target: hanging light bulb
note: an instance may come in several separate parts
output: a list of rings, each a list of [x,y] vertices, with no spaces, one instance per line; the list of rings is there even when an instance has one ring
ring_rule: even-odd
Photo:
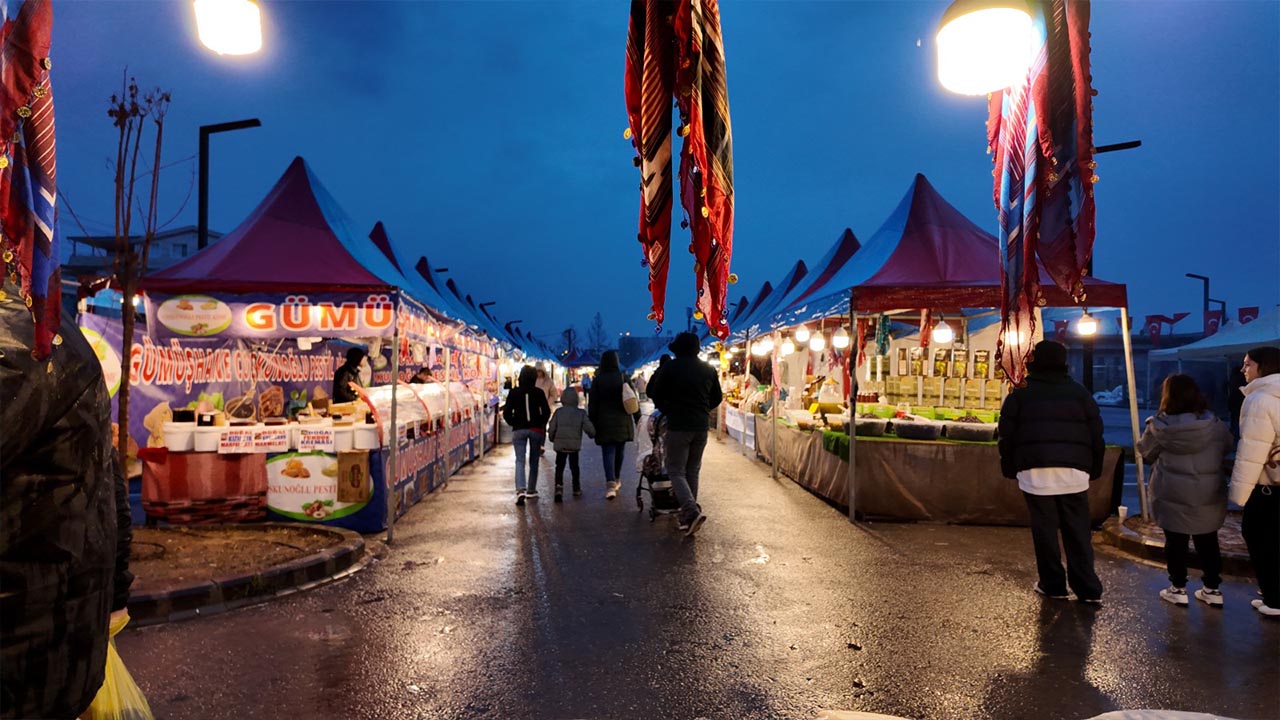
[[[832,338],[832,344],[835,349],[846,349],[851,343],[851,338],[849,332],[842,325],[834,334]]]
[[[780,354],[783,356],[788,356],[794,353],[796,349],[795,344],[791,338],[785,338],[780,347]]]
[[[772,352],[774,347],[774,342],[771,336],[765,336],[760,342],[762,353],[766,355]]]
[[[205,46],[221,55],[245,55],[259,51],[262,45],[261,12],[257,3],[252,0],[194,0],[194,5],[199,39]]]
[[[954,339],[954,333],[945,320],[941,320],[938,325],[933,328],[931,335],[931,339],[934,343],[943,344],[951,343]]]
[[[956,0],[944,12],[936,38],[938,54],[938,78],[943,87],[953,92],[966,95],[982,95],[1009,87],[1024,80],[1032,58],[1033,32],[1032,19],[1025,0]]]
[[[763,341],[758,341],[752,344],[751,353],[757,357],[761,357],[768,354],[770,350],[765,348]]]
[[[1091,336],[1096,335],[1098,328],[1098,323],[1096,319],[1088,313],[1087,308],[1077,323],[1077,331],[1080,336]]]
[[[1003,344],[1007,346],[1012,345],[1019,345],[1026,340],[1026,336],[1024,332],[1014,329],[1009,329],[1003,332],[1002,338]]]
[[[809,340],[809,347],[811,351],[819,352],[825,349],[826,345],[826,341],[821,332],[819,332],[812,335]]]
[[[797,328],[795,332],[795,340],[799,343],[806,343],[810,338],[810,332],[806,325],[803,324]]]

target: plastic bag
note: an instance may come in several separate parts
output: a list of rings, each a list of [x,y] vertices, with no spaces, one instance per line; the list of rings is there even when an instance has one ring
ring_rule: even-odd
[[[623,406],[626,413],[633,414],[639,412],[639,403],[638,398],[634,390],[629,383],[623,382],[621,390]]]
[[[112,619],[110,625],[110,636],[107,652],[104,681],[90,706],[81,716],[81,720],[154,720],[154,716],[145,697],[134,681],[116,650],[114,638],[127,624],[131,618],[125,613],[120,616]]]

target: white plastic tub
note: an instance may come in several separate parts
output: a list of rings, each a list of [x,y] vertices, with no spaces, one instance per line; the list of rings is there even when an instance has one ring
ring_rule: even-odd
[[[177,423],[173,422],[165,422],[162,429],[164,442],[168,450],[172,452],[190,452],[195,450],[196,423],[192,422]]]
[[[334,452],[347,452],[353,450],[355,438],[355,426],[336,426],[333,428],[334,438]]]
[[[380,448],[380,444],[378,438],[378,428],[376,424],[367,424],[353,425],[353,441],[354,449],[361,450],[375,450]]]
[[[196,427],[194,434],[194,450],[198,452],[217,452],[223,429],[225,428],[215,426],[211,427]]]

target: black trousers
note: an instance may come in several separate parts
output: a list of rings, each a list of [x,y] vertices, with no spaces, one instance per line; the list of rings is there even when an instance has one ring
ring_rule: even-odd
[[[556,451],[555,478],[555,485],[558,492],[563,485],[563,477],[566,464],[568,464],[571,474],[572,484],[575,490],[580,487],[579,452],[575,451],[570,452],[562,451]]]
[[[1171,585],[1185,589],[1188,578],[1188,541],[1193,541],[1201,565],[1204,587],[1217,590],[1221,582],[1222,558],[1219,545],[1217,532],[1191,535],[1164,530],[1166,562]]]
[[[1244,507],[1242,517],[1242,532],[1265,604],[1272,608],[1280,608],[1280,487],[1256,486]]]
[[[1091,535],[1087,491],[1058,495],[1036,495],[1023,492],[1029,512],[1040,586],[1048,595],[1066,595],[1068,585],[1078,598],[1088,600],[1101,598],[1103,590],[1102,584],[1095,571]],[[1065,573],[1062,565],[1059,532],[1066,552],[1067,567]]]

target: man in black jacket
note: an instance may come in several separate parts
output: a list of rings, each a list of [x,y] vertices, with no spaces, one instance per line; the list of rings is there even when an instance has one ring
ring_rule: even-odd
[[[354,402],[358,397],[357,393],[351,388],[351,384],[360,385],[360,367],[366,356],[366,352],[363,348],[353,347],[346,351],[346,361],[335,373],[331,395],[333,403],[341,403]]]
[[[1101,477],[1104,451],[1103,426],[1098,408],[1089,392],[1068,375],[1066,348],[1055,341],[1038,342],[1027,365],[1029,371],[1026,386],[1012,390],[1003,404],[999,425],[999,447],[1003,476],[1017,480],[1028,506],[1039,579],[1034,589],[1039,594],[1056,599],[1066,599],[1068,586],[1082,602],[1100,603],[1103,587],[1094,569],[1087,493],[1090,480]],[[1058,539],[1059,531],[1066,551],[1067,570],[1064,576]]]
[[[708,439],[709,413],[721,403],[722,396],[716,372],[698,358],[699,344],[697,334],[680,333],[668,347],[676,357],[659,368],[650,379],[647,389],[648,396],[668,421],[665,468],[680,505],[680,527],[691,537],[701,528],[706,518],[697,502],[698,483],[702,457]]]

